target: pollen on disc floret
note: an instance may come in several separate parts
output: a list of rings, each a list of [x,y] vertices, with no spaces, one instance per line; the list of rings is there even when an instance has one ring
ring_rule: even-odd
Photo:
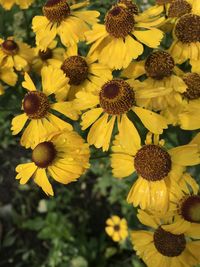
[[[171,55],[168,53],[164,51],[155,51],[148,56],[145,62],[145,69],[148,76],[154,79],[159,80],[163,79],[163,78],[171,76],[171,73],[172,75],[175,64],[175,63]]]
[[[66,0],[48,0],[44,6],[43,7],[43,12],[44,16],[46,16],[49,21],[53,23],[60,23],[66,18],[70,15],[70,7]]]
[[[127,112],[132,108],[135,103],[135,95],[133,90],[129,84],[123,80],[121,79],[114,79],[104,84],[102,87],[99,95],[100,105],[104,110],[106,112],[111,115],[119,115],[123,114]]]
[[[171,166],[172,162],[171,163],[171,158],[168,152],[158,145],[151,144],[149,145],[145,145],[137,152],[135,157],[134,160],[134,165],[137,173],[143,177],[145,179],[149,181],[158,181],[164,179],[168,174],[171,170]]]

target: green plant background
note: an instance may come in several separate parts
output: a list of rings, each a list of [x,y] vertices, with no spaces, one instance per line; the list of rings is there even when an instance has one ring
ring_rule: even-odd
[[[7,88],[5,94],[0,97],[0,222],[0,267],[85,267],[138,267],[145,266],[135,254],[129,241],[118,244],[114,243],[105,233],[105,220],[113,214],[126,217],[131,229],[142,229],[136,216],[136,210],[126,203],[126,196],[136,176],[130,177],[121,181],[112,177],[110,166],[109,153],[103,153],[91,147],[91,168],[78,182],[65,186],[54,183],[55,198],[48,198],[32,181],[22,187],[15,179],[15,165],[26,162],[30,157],[30,151],[27,151],[19,146],[19,137],[12,137],[10,130],[10,122],[14,115],[20,112],[21,102],[24,92],[21,86],[22,76],[20,76],[18,83],[14,88]],[[0,7],[0,37],[4,38],[14,35],[34,46],[34,35],[31,30],[31,21],[33,16],[41,13],[41,7],[44,1],[37,0],[28,10],[23,11],[15,6],[9,13]],[[168,130],[163,137],[169,147],[188,143],[195,132],[183,131],[176,127]],[[91,9],[96,9],[100,11],[103,19],[105,12],[111,5],[113,1],[105,0],[91,0]],[[137,1],[142,10],[150,5],[155,1]],[[190,172],[199,180],[200,168],[190,168]],[[79,124],[75,122],[74,127],[84,138],[86,135],[80,131]],[[144,139],[146,131],[136,122]],[[39,82],[39,77],[34,77],[35,81]],[[81,47],[83,53],[85,47]]]

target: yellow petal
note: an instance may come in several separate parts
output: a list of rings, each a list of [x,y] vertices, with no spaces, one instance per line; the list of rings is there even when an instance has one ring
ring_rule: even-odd
[[[200,156],[198,150],[198,145],[194,144],[190,144],[188,145],[181,146],[174,148],[170,149],[169,152],[171,156],[172,162],[181,166],[191,166],[196,165],[200,163]]]
[[[19,115],[13,118],[12,123],[12,128],[11,126],[12,134],[15,135],[16,135],[21,131],[25,124],[28,119],[27,115],[25,113],[20,115]]]
[[[17,174],[16,179],[20,179],[20,184],[22,184],[23,185],[27,183],[30,178],[31,178],[35,171],[36,171],[37,167],[32,161],[31,163],[21,164],[16,167],[16,172],[18,172],[18,176]]]
[[[36,91],[36,88],[33,82],[32,81],[32,80],[27,72],[26,74],[25,72],[24,79],[25,80],[22,84],[22,86],[26,89],[30,91]]]
[[[156,113],[142,108],[136,107],[134,107],[133,110],[140,119],[146,128],[151,132],[157,134],[162,134],[163,130],[163,129],[167,129],[167,120],[163,117],[160,115]]]
[[[103,109],[101,108],[96,108],[92,109],[84,113],[83,112],[81,125],[83,130],[85,130],[86,129],[96,121],[102,113],[103,111]]]
[[[34,181],[37,185],[41,187],[44,192],[48,195],[49,195],[53,196],[54,194],[52,187],[48,179],[46,173],[46,171],[47,170],[43,169],[38,168],[34,176]]]
[[[150,28],[150,29],[144,31],[138,31],[134,30],[133,34],[137,39],[149,47],[153,48],[157,48],[160,44],[163,38],[164,34],[163,32],[158,29],[154,28]],[[151,37],[154,36],[154,38]]]

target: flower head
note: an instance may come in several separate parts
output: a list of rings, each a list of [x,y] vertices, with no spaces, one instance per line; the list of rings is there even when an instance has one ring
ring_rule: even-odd
[[[181,71],[176,65],[175,61],[169,52],[162,50],[158,50],[149,54],[145,60],[137,62],[133,62],[122,72],[122,76],[129,78],[128,82],[135,87],[136,93],[136,98],[138,105],[154,110],[159,110],[163,111],[170,107],[174,107],[182,103],[182,95],[186,90],[187,86],[183,78],[179,76]],[[145,78],[141,83],[138,79],[141,75],[145,75]]]
[[[76,44],[80,41],[85,41],[84,33],[89,30],[89,26],[97,22],[97,18],[100,12],[94,11],[79,10],[88,5],[88,1],[71,5],[65,0],[48,0],[43,7],[43,16],[35,16],[33,19],[33,30],[36,35],[36,44],[40,49],[45,51],[58,34],[59,35],[62,43],[67,47],[72,46]]]
[[[151,227],[151,230],[146,230],[132,231],[131,236],[133,247],[139,257],[141,257],[146,264],[150,267],[158,267],[162,265],[169,266],[185,266],[185,262],[187,258],[187,266],[191,267],[196,265],[200,260],[199,253],[200,245],[200,241],[193,241],[189,233],[188,233],[183,229],[177,234],[172,233],[170,230],[166,230],[166,228],[171,226],[170,220],[160,219],[158,217],[150,215],[149,213],[140,210],[138,216],[140,222],[147,226]]]
[[[89,166],[89,156],[90,154],[88,146],[80,136],[76,133],[72,131],[66,130],[49,135],[44,141],[40,142],[32,148],[32,162],[18,165],[16,168],[17,175],[16,178],[20,180],[20,184],[24,184],[28,182],[31,177],[32,177],[35,183],[42,188],[43,191],[48,195],[54,195],[53,190],[51,185],[48,179],[49,176],[59,183],[66,184],[76,181],[85,171]]]
[[[116,122],[118,127],[120,142],[125,143],[129,142],[129,139],[133,139],[137,145],[140,138],[138,132],[134,125],[127,116],[130,113],[134,112],[139,118],[145,126],[146,128],[155,133],[162,133],[163,129],[168,127],[167,126],[165,119],[160,115],[148,110],[136,106],[134,88],[122,79],[114,78],[108,81],[95,91],[89,92],[83,90],[76,94],[75,105],[77,109],[84,110],[90,109],[82,114],[82,123],[81,123],[83,130],[86,129],[92,125],[89,131],[88,138],[88,142],[90,145],[94,145],[98,148],[102,147],[104,151],[108,150],[110,145],[111,136]]]
[[[119,217],[115,215],[108,219],[107,218],[106,225],[107,225],[105,229],[106,233],[114,240],[112,241],[118,242],[122,241],[126,239],[128,235],[128,227],[127,222],[123,217],[122,219]]]
[[[2,61],[3,62],[5,66],[14,68],[18,71],[24,70],[27,71],[29,70],[29,67],[33,59],[34,55],[34,53],[31,47],[25,43],[23,43],[19,41],[13,39],[13,37],[10,37],[5,40],[1,39],[0,40],[0,61]]]
[[[164,140],[159,140],[159,136],[154,136],[152,141],[152,134],[148,134],[145,144],[141,145],[139,142],[137,147],[133,141],[129,139],[129,143],[125,146],[122,145],[118,135],[114,142],[114,146],[112,147],[113,153],[111,157],[111,165],[113,169],[113,173],[114,177],[121,178],[126,177],[135,172],[139,176],[133,185],[127,197],[127,201],[135,206],[139,206],[143,209],[148,209],[156,211],[167,211],[169,206],[169,199],[171,187],[171,183],[177,181],[181,177],[185,167],[199,164],[200,158],[198,151],[198,146],[194,144],[190,144],[174,148],[167,150],[164,146]]]
[[[94,25],[92,30],[86,33],[88,44],[92,44],[89,54],[96,56],[100,62],[108,66],[112,69],[117,69],[126,68],[132,60],[137,58],[144,52],[143,43],[149,47],[154,48],[158,47],[163,37],[163,32],[155,27],[165,18],[162,18],[158,15],[153,17],[152,14],[148,15],[144,14],[139,14],[136,4],[132,3],[132,1],[120,1],[116,4],[110,9],[107,13],[105,17],[105,21],[104,25],[100,24]],[[150,38],[153,34],[154,38]]]
[[[25,96],[22,102],[22,108],[24,113],[15,117],[12,121],[12,130],[14,135],[18,134],[22,130],[28,120],[29,124],[23,133],[21,140],[21,144],[26,147],[33,147],[42,137],[45,138],[49,134],[56,131],[64,129],[72,130],[72,126],[68,123],[59,118],[51,112],[56,111],[60,113],[73,120],[78,119],[78,112],[73,108],[73,103],[69,101],[65,101],[68,93],[69,87],[67,78],[62,76],[62,71],[58,69],[54,69],[51,65],[43,68],[41,72],[42,80],[42,91],[37,90],[30,77],[26,72],[25,76],[25,80],[22,85],[28,92]],[[56,102],[52,102],[52,96],[56,96],[55,97]]]

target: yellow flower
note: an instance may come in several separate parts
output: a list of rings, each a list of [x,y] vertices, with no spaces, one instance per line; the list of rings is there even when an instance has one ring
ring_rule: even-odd
[[[50,43],[55,39],[56,35],[59,35],[62,43],[67,47],[75,44],[79,42],[85,40],[84,33],[89,30],[89,26],[97,22],[97,17],[99,16],[99,12],[95,11],[85,10],[76,11],[79,9],[84,7],[88,5],[88,1],[84,1],[81,3],[74,4],[72,5],[68,4],[66,0],[48,0],[43,7],[43,12],[44,16],[35,16],[33,19],[33,30],[36,35],[36,43],[38,47],[42,50],[46,50]]]
[[[63,60],[64,55],[65,51],[63,48],[59,47],[57,47],[57,41],[53,41],[48,47],[46,50],[47,51],[41,51],[38,46],[34,49],[35,55],[35,56],[32,62],[32,67],[34,71],[40,74],[43,67],[46,66],[52,65],[56,67],[56,66],[60,66],[60,65]]]
[[[30,63],[31,63],[34,56],[34,53],[31,47],[25,43],[23,43],[19,41],[15,41],[12,37],[8,37],[6,40],[0,39],[0,62],[1,60],[5,66],[10,67],[14,67],[17,71],[26,70],[26,72],[29,68]]]
[[[23,87],[29,91],[25,96],[22,104],[24,113],[15,117],[12,121],[12,128],[13,135],[18,134],[26,124],[27,120],[29,120],[29,124],[23,133],[21,140],[21,145],[27,147],[34,147],[41,139],[46,137],[49,134],[56,131],[65,129],[72,130],[72,126],[68,123],[58,118],[58,117],[51,113],[52,111],[56,111],[60,113],[73,120],[78,119],[78,115],[77,111],[73,107],[73,103],[64,101],[66,98],[69,88],[68,82],[68,78],[62,76],[62,71],[58,69],[54,69],[51,65],[43,68],[41,73],[42,79],[42,91],[37,90],[34,84],[31,79],[27,73],[25,75],[25,80],[22,84]],[[54,93],[57,101],[53,104],[51,100]]]
[[[153,52],[148,56],[146,60],[135,62],[130,63],[127,69],[122,72],[122,76],[129,78],[127,82],[135,88],[136,94],[137,104],[152,110],[163,110],[169,107],[175,107],[182,103],[182,95],[186,90],[187,86],[184,81],[180,76],[179,78],[179,73],[182,72],[175,64],[173,57],[167,52],[162,50],[157,51]],[[142,82],[134,80],[145,74],[147,78]]]
[[[0,0],[0,3],[3,7],[4,8],[7,10],[10,10],[13,6],[14,4],[19,5],[20,8],[22,9],[26,9],[35,1],[33,0]]]
[[[13,68],[12,67],[8,67],[4,65],[3,66],[1,62],[0,67],[0,81],[2,81],[6,84],[11,86],[15,86],[16,83],[18,78],[17,74],[15,73]]]
[[[106,233],[114,240],[112,241],[119,242],[125,240],[128,236],[128,227],[127,222],[123,217],[122,219],[119,217],[115,215],[108,219],[107,219],[106,223],[107,225],[105,229]]]
[[[75,94],[80,91],[84,88],[87,91],[93,91],[97,89],[103,85],[106,81],[112,79],[112,74],[111,70],[107,67],[99,63],[93,58],[91,56],[87,56],[83,57],[78,54],[78,46],[71,46],[67,51],[59,67],[62,69],[64,75],[70,79],[69,81],[70,87],[68,97],[71,100],[75,98]]]
[[[200,248],[200,241],[193,241],[190,237],[190,235],[183,231],[178,234],[174,234],[169,231],[165,230],[163,225],[169,222],[162,221],[155,217],[151,216],[147,213],[143,211],[140,211],[138,217],[143,224],[152,228],[151,230],[146,230],[132,231],[131,236],[133,247],[139,257],[141,257],[148,267],[182,267],[186,266],[189,267],[193,267],[197,265],[200,261],[200,256],[199,252]]]
[[[191,14],[186,14],[178,19],[176,23],[173,31],[174,39],[175,39],[170,49],[171,54],[177,63],[181,63],[180,64],[189,59],[193,62],[198,61],[200,60],[200,26],[199,28],[200,22],[200,14],[195,14],[189,13]]]
[[[187,173],[185,173],[178,183],[173,185],[171,189],[170,200],[169,212],[162,215],[166,216],[173,217],[172,224],[163,227],[163,229],[169,231],[174,234],[180,234],[183,230],[190,236],[195,239],[200,239],[200,194],[198,196],[199,186],[195,180]]]
[[[102,147],[104,152],[109,149],[111,138],[115,123],[117,121],[120,142],[129,142],[129,139],[133,140],[137,145],[140,139],[138,132],[134,125],[129,119],[127,115],[135,113],[139,118],[147,129],[152,132],[160,135],[166,127],[167,128],[166,120],[160,115],[151,111],[136,106],[135,101],[134,89],[125,81],[121,79],[114,79],[107,82],[97,90],[92,92],[88,92],[83,90],[77,93],[75,103],[76,108],[82,110],[88,110],[83,113],[81,123],[83,131],[92,125],[89,131],[87,140],[90,145],[94,145],[98,148]]]
[[[60,183],[65,184],[76,181],[85,171],[89,166],[89,162],[88,164],[90,154],[88,146],[84,141],[77,133],[72,131],[64,130],[64,131],[55,133],[33,147],[32,154],[32,162],[18,165],[16,168],[17,175],[16,178],[20,180],[20,184],[26,184],[32,176],[35,183],[42,188],[43,191],[48,195],[54,195],[52,187],[47,177],[50,176],[56,181]]]
[[[158,25],[164,20],[164,17],[158,17],[152,9],[148,14],[139,14],[136,4],[132,3],[132,8],[126,5],[126,1],[123,0],[118,3],[114,5],[107,13],[105,19],[105,25],[98,24],[94,25],[92,30],[86,33],[87,44],[92,44],[89,54],[97,57],[100,63],[104,64],[108,66],[112,69],[117,69],[126,68],[132,60],[138,58],[138,56],[142,54],[144,50],[143,44],[147,45],[148,47],[155,48],[159,46],[164,34],[161,30],[154,28]]]
[[[113,169],[113,176],[119,178],[124,178],[136,172],[138,176],[137,180],[134,183],[128,195],[127,199],[128,203],[132,203],[135,207],[139,205],[143,209],[149,209],[153,211],[167,211],[169,204],[169,200],[170,186],[173,181],[177,181],[181,176],[186,166],[192,166],[200,163],[200,156],[198,152],[198,145],[194,144],[190,144],[173,148],[167,150],[164,146],[164,140],[159,140],[159,136],[154,135],[153,140],[152,139],[152,134],[148,133],[146,140],[145,145],[141,145],[141,142],[139,138],[137,145],[133,138],[128,138],[126,145],[121,144],[118,135],[114,142],[114,146],[112,147],[113,153],[111,156],[111,165]]]
[[[185,100],[183,103],[182,110],[179,112],[178,117],[178,123],[182,129],[188,130],[192,130],[199,129],[200,127],[200,119],[198,115],[200,114],[200,74],[194,73],[187,73],[182,77],[185,82],[187,86],[187,90],[184,94]]]
[[[200,14],[199,0],[160,0],[156,0],[156,4],[157,2],[158,6],[163,5],[165,6],[166,17],[171,19],[178,18],[184,15],[189,13],[193,13]]]

